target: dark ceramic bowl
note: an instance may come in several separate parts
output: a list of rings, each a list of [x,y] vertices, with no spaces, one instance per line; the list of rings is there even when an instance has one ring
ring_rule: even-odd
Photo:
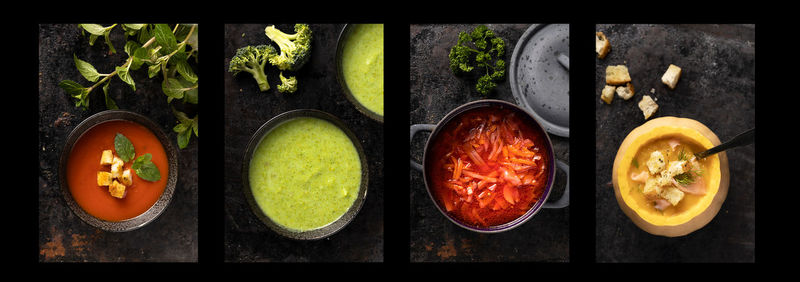
[[[422,172],[428,194],[436,207],[445,217],[455,224],[468,230],[481,233],[497,233],[507,231],[517,227],[529,220],[543,208],[563,208],[569,205],[569,183],[567,179],[566,188],[561,198],[555,202],[549,204],[547,201],[555,182],[556,166],[566,172],[569,179],[569,168],[567,164],[555,158],[551,140],[542,126],[526,111],[514,104],[500,100],[491,100],[487,99],[471,102],[458,107],[450,112],[437,124],[415,124],[410,127],[411,141],[417,132],[424,131],[431,131],[423,152],[423,164],[416,163],[412,158],[411,166],[417,170]],[[547,182],[541,197],[525,214],[507,223],[486,227],[479,227],[462,221],[454,217],[446,211],[435,198],[431,185],[433,184],[427,169],[432,161],[428,153],[442,131],[450,121],[458,120],[459,115],[475,109],[487,108],[510,109],[541,134],[546,143],[547,156],[549,165]]]
[[[59,179],[63,197],[70,208],[79,218],[90,225],[105,231],[118,232],[131,231],[143,227],[157,218],[169,205],[176,187],[178,176],[178,159],[177,150],[157,124],[144,116],[130,111],[120,110],[107,110],[93,115],[83,121],[74,128],[67,139],[59,161]],[[168,177],[166,186],[163,192],[156,202],[145,212],[130,219],[119,221],[108,221],[97,218],[83,210],[74,199],[69,189],[66,174],[67,161],[74,146],[83,134],[96,125],[113,120],[122,120],[134,122],[144,126],[156,136],[164,148],[168,159]]]
[[[353,220],[360,210],[366,197],[368,186],[368,166],[365,154],[358,139],[353,132],[349,130],[343,122],[334,116],[322,111],[307,109],[299,109],[282,113],[274,117],[262,125],[251,138],[244,152],[242,171],[243,192],[254,214],[268,227],[275,232],[285,237],[300,240],[315,240],[325,238],[334,234],[342,229]],[[299,117],[311,117],[321,119],[332,123],[341,129],[350,139],[358,153],[361,164],[361,182],[357,197],[347,211],[335,221],[320,228],[304,231],[299,231],[286,228],[276,223],[261,210],[252,194],[249,181],[249,170],[252,157],[255,151],[264,137],[280,124]]]
[[[337,48],[335,57],[337,80],[346,96],[349,101],[363,114],[376,121],[383,123],[383,116],[372,111],[363,106],[353,95],[346,83],[344,77],[341,58],[344,50],[344,43],[351,33],[354,26],[353,24],[345,24],[338,38],[337,44]]]

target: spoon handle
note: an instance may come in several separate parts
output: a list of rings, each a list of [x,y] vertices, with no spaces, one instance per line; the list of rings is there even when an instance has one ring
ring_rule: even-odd
[[[727,142],[721,144],[706,151],[695,154],[696,158],[701,159],[706,157],[720,152],[729,149],[736,147],[752,144],[754,141],[754,134],[755,128],[753,128],[738,135],[732,139]]]

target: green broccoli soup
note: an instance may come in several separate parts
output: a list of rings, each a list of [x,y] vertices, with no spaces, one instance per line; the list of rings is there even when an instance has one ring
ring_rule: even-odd
[[[359,103],[369,110],[383,117],[384,109],[384,105],[383,101],[384,95],[384,38],[383,34],[384,30],[383,24],[358,24],[353,27],[351,32],[344,44],[341,61],[343,74],[346,85],[352,94]]]
[[[305,231],[323,227],[335,221],[347,211],[357,197],[361,181],[361,165],[359,156],[355,147],[348,136],[337,126],[325,120],[309,117],[298,117],[285,122],[272,129],[261,141],[255,150],[249,166],[249,183],[253,196],[259,207],[272,221],[288,229],[299,231]]]

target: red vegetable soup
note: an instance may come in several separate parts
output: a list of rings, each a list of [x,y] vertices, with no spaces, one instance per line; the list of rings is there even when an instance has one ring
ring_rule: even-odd
[[[165,189],[168,177],[168,162],[166,152],[159,140],[149,129],[137,123],[121,120],[114,120],[101,123],[87,130],[78,140],[70,153],[67,163],[66,173],[69,189],[76,202],[88,213],[100,219],[108,221],[121,221],[135,217],[147,211],[158,199]],[[124,163],[124,169],[131,169],[133,184],[126,187],[126,194],[123,199],[112,197],[107,186],[99,186],[97,177],[98,171],[109,171],[109,166],[100,164],[101,155],[104,150],[115,150],[114,141],[117,132],[128,138],[133,145],[137,157],[148,153],[152,155],[152,161],[161,173],[161,178],[154,182],[147,181],[137,176],[131,167],[133,160]]]
[[[446,124],[434,141],[428,163],[432,190],[437,202],[451,215],[463,223],[479,227],[497,226],[511,221],[525,214],[542,195],[548,176],[548,157],[547,146],[541,132],[527,124],[510,109],[492,108],[487,107],[468,110]]]

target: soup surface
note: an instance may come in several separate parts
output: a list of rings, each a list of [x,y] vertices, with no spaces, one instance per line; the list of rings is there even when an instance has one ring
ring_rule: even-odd
[[[706,178],[710,163],[716,159],[711,157],[700,160],[695,159],[693,154],[705,150],[706,148],[680,135],[669,135],[648,142],[641,147],[631,162],[628,178],[631,197],[641,204],[668,217],[683,213],[697,204],[707,192],[709,182]]]
[[[78,140],[72,149],[69,156],[66,169],[68,186],[72,196],[81,208],[91,215],[100,219],[108,221],[119,221],[133,218],[147,211],[159,198],[165,189],[168,178],[166,174],[169,170],[166,152],[159,140],[149,129],[137,123],[121,120],[114,120],[101,123],[87,130]],[[109,194],[108,187],[98,185],[97,178],[98,171],[108,171],[108,166],[100,164],[102,150],[115,150],[114,141],[116,133],[121,133],[132,142],[137,157],[148,152],[152,155],[152,161],[161,172],[161,178],[157,181],[152,182],[139,178],[134,172],[133,177],[133,184],[127,187],[127,195],[121,199],[113,197]],[[124,163],[124,169],[130,169],[133,161]]]
[[[349,35],[344,44],[342,55],[342,68],[344,79],[349,90],[359,103],[369,110],[383,117],[384,109],[384,45],[383,24],[356,24]]]
[[[323,227],[337,220],[349,209],[357,197],[361,183],[361,162],[357,151],[350,139],[339,127],[322,119],[307,117],[300,117],[285,122],[272,129],[259,143],[250,162],[249,173],[249,180],[251,192],[260,209],[276,223],[291,230],[304,231]]]
[[[547,182],[550,158],[546,142],[541,132],[534,129],[510,109],[484,107],[465,111],[446,124],[434,141],[426,165],[431,165],[428,169],[432,191],[437,202],[449,214],[463,223],[479,227],[497,226],[511,221],[525,214],[542,195]]]

